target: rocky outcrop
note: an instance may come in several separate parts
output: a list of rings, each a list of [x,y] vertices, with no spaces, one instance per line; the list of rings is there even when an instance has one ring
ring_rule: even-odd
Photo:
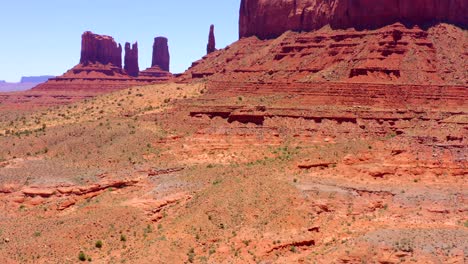
[[[139,72],[138,57],[138,43],[134,43],[131,47],[131,44],[127,42],[125,45],[125,55],[124,60],[125,64],[124,68],[127,74],[134,77],[138,77]]]
[[[208,40],[207,49],[207,54],[209,54],[215,51],[216,51],[216,47],[214,31],[214,25],[211,25],[210,28],[209,36]]]
[[[80,64],[85,65],[91,64],[100,63],[105,65],[110,63],[117,67],[122,68],[122,47],[119,43],[118,45],[113,38],[109,36],[93,34],[93,33],[88,31],[82,34],[82,44]]]
[[[170,62],[170,58],[168,46],[168,39],[164,37],[157,37],[154,39],[153,52],[152,63],[152,67],[153,67],[158,65],[161,70],[169,72],[170,70],[169,66]]]
[[[240,37],[256,36],[263,39],[274,38],[289,30],[298,31],[309,31],[318,29],[328,24],[335,29],[355,28],[360,29],[374,29],[398,22],[410,26],[414,25],[425,26],[440,22],[455,24],[466,29],[468,25],[468,2],[464,0],[420,0],[414,1],[400,0],[295,0],[241,0],[239,30]]]

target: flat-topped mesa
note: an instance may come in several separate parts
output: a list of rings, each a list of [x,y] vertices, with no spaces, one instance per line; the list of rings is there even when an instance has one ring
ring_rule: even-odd
[[[139,73],[138,54],[138,42],[134,43],[131,47],[131,44],[127,42],[126,44],[125,42],[125,54],[124,61],[125,65],[124,68],[127,74],[133,77],[138,77]]]
[[[215,51],[216,51],[216,45],[214,31],[214,25],[211,25],[208,39],[207,50],[207,54],[209,54]]]
[[[239,27],[240,38],[254,36],[264,39],[274,38],[289,30],[296,31],[312,31],[328,25],[335,29],[355,28],[360,29],[375,29],[398,22],[408,26],[418,25],[423,27],[441,22],[454,24],[465,29],[468,27],[468,0],[420,0],[414,1],[404,0],[295,0],[241,0]]]
[[[84,66],[91,64],[99,63],[104,65],[111,64],[117,67],[122,68],[122,46],[116,43],[112,37],[103,35],[94,34],[89,31],[85,31],[82,36],[82,43],[80,63]]]
[[[168,44],[168,39],[164,37],[157,37],[154,39],[153,52],[152,63],[152,67],[157,66],[162,70],[165,71],[169,72],[170,70],[169,66],[170,62],[170,58]]]

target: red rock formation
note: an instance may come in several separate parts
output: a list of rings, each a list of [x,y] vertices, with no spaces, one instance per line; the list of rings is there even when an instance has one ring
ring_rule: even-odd
[[[122,89],[137,85],[143,85],[155,83],[168,80],[173,76],[167,72],[159,74],[160,70],[156,70],[157,75],[152,68],[152,74],[148,74],[140,78],[133,78],[139,75],[138,58],[138,48],[136,42],[131,49],[130,44],[126,45],[125,64],[125,72],[122,68],[122,58],[121,60],[122,47],[116,43],[112,37],[94,34],[90,32],[85,32],[82,36],[82,46],[80,63],[59,77],[51,79],[45,83],[35,87],[34,90],[39,91],[84,91],[88,93],[99,93]],[[156,47],[156,52],[154,57],[159,64],[169,67],[169,57],[167,47],[167,38],[164,42],[158,41]],[[160,77],[164,74],[164,78]]]
[[[210,28],[209,36],[208,40],[207,49],[207,54],[209,54],[215,51],[216,51],[216,47],[214,31],[214,25],[211,25]]]
[[[164,71],[170,72],[169,71],[170,57],[169,53],[168,44],[168,39],[164,37],[156,37],[154,40],[153,50],[152,67],[157,66],[158,66]]]
[[[122,46],[116,43],[113,38],[109,36],[93,34],[93,33],[88,31],[82,34],[82,46],[80,64],[86,65],[91,64],[100,63],[105,65],[110,63],[117,67],[122,68],[122,60],[121,56],[122,52]]]
[[[455,24],[463,28],[468,28],[468,2],[464,0],[415,0],[411,1],[405,0],[296,0],[241,0],[239,28],[240,37],[256,36],[263,39],[276,37],[289,30],[298,31],[309,31],[318,29],[328,24],[335,28],[341,28],[374,29],[398,22],[408,25],[415,25],[423,26],[433,24],[437,22],[445,22]]]
[[[124,57],[125,66],[124,68],[127,74],[134,77],[138,77],[139,72],[138,59],[138,43],[134,43],[131,48],[130,43],[127,42],[125,45],[125,59]]]

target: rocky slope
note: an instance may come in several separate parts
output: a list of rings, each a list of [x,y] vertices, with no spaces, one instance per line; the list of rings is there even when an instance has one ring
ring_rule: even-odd
[[[239,30],[240,38],[254,36],[261,38],[276,38],[288,30],[299,31],[309,31],[318,29],[328,24],[335,29],[355,28],[360,29],[374,29],[398,22],[411,26],[416,25],[423,26],[432,25],[439,22],[445,22],[458,25],[463,28],[467,28],[468,24],[468,3],[463,0],[421,0],[415,1],[397,0],[283,0],[241,0]]]
[[[466,70],[468,66],[468,36],[467,31],[452,25],[439,24],[426,30],[417,27],[408,28],[399,23],[374,30],[358,31],[353,29],[341,30],[333,30],[327,27],[315,31],[302,33],[286,32],[276,39],[260,40],[256,37],[244,38],[223,49],[213,53],[194,63],[184,76],[187,79],[195,78],[255,82],[325,82],[370,83],[437,85],[466,85],[468,79]]]

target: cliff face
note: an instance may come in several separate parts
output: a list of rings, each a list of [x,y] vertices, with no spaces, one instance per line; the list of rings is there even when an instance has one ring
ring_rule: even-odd
[[[131,47],[131,44],[127,42],[125,45],[125,55],[124,60],[125,64],[124,68],[127,74],[134,77],[137,77],[139,73],[138,56],[138,43],[134,43]]]
[[[263,39],[274,38],[289,30],[298,31],[309,31],[318,29],[328,24],[335,29],[344,29],[353,27],[357,29],[374,29],[398,22],[409,26],[414,25],[424,26],[440,22],[455,24],[466,29],[468,25],[468,1],[464,0],[338,0],[242,0],[240,9],[239,32],[240,37],[256,36]]]
[[[152,63],[152,67],[157,66],[158,66],[164,71],[170,72],[169,71],[170,57],[169,53],[168,44],[168,39],[164,37],[157,37],[154,39],[153,52]]]
[[[82,34],[82,48],[81,53],[80,64],[85,65],[97,63],[100,63],[105,65],[110,63],[117,67],[122,68],[122,46],[116,43],[112,37],[103,35],[94,34],[88,31]]]

